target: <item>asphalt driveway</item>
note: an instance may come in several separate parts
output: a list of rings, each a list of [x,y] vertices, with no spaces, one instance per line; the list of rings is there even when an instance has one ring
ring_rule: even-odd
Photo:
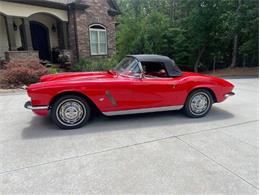
[[[235,95],[223,103],[214,105],[212,110],[207,117],[199,119],[189,119],[179,112],[169,112],[140,115],[113,117],[109,118],[102,116],[92,119],[90,124],[79,130],[63,131],[56,128],[48,119],[36,116],[30,111],[23,109],[23,103],[28,100],[26,93],[0,94],[0,194],[28,193],[41,194],[59,193],[64,194],[114,194],[137,193],[156,194],[160,193],[173,194],[201,193],[210,194],[218,193],[229,194],[258,194],[258,152],[259,148],[258,111],[258,78],[247,78],[243,79],[228,79],[236,85]]]

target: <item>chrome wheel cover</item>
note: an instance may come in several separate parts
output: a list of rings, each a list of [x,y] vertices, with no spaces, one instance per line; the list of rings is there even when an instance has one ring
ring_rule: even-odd
[[[189,104],[190,110],[192,113],[193,114],[198,116],[201,115],[205,114],[208,110],[210,106],[210,99],[209,95],[203,92],[199,92],[199,93],[194,94],[190,100],[190,106]]]
[[[56,111],[56,116],[59,122],[64,125],[66,126],[70,126],[70,127],[79,125],[85,118],[87,113],[86,112],[86,108],[82,102],[78,100],[74,99],[69,99],[62,101],[59,105]]]

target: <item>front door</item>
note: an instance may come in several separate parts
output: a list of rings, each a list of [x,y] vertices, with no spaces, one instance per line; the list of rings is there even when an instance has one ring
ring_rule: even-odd
[[[49,37],[49,32],[48,27],[40,23],[35,21],[31,21],[30,24],[31,33],[33,49],[39,51],[39,58],[42,60],[51,60],[50,44]]]

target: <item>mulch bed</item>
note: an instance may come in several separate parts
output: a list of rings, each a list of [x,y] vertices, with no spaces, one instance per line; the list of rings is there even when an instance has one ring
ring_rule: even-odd
[[[247,67],[243,68],[237,67],[239,68],[229,68],[217,70],[214,72],[212,71],[204,73],[204,74],[216,76],[220,77],[237,76],[242,76],[240,77],[247,76],[254,76],[258,77],[259,75],[259,67]]]

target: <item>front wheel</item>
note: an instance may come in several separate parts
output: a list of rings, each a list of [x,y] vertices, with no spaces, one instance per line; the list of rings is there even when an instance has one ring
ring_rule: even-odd
[[[58,99],[53,105],[51,111],[51,117],[53,122],[59,127],[63,129],[74,129],[79,128],[86,124],[86,123],[89,119],[90,115],[90,107],[84,98],[80,97],[81,96],[69,95],[65,95]]]
[[[211,108],[213,103],[213,99],[212,96],[209,91],[203,89],[199,89],[192,92],[188,97],[185,104],[184,109],[185,113],[188,117],[195,118],[199,118],[204,116],[209,112]]]

